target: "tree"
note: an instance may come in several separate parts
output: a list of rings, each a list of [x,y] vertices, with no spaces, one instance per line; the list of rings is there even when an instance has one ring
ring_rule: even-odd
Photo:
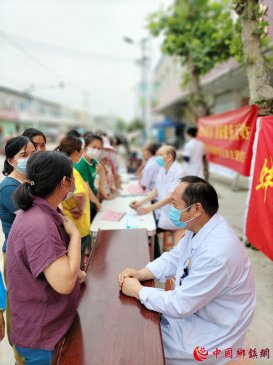
[[[127,131],[130,132],[137,130],[144,130],[144,124],[141,120],[136,118],[136,119],[133,120],[127,127]]]
[[[239,20],[238,27],[240,31],[240,37],[239,42],[236,38],[234,42],[233,52],[238,60],[242,62],[246,69],[248,80],[251,103],[257,103],[259,106],[259,115],[268,115],[273,114],[273,89],[270,85],[270,79],[267,64],[267,59],[265,55],[265,50],[270,48],[269,43],[269,39],[266,31],[268,24],[264,19],[267,9],[259,0],[234,0],[234,6],[236,11],[239,16]]]
[[[126,130],[128,125],[127,124],[124,120],[119,118],[119,119],[116,120],[116,128],[114,128],[118,131],[124,131]]]
[[[224,61],[230,58],[230,45],[233,33],[233,25],[230,13],[230,9],[225,1],[218,2],[210,0],[178,0],[166,10],[163,9],[150,15],[148,19],[148,28],[153,36],[163,35],[162,51],[167,54],[178,57],[183,65],[187,67],[187,76],[183,78],[188,80],[191,93],[190,106],[194,113],[195,118],[209,114],[209,108],[204,97],[201,90],[200,77],[210,71],[215,65]]]

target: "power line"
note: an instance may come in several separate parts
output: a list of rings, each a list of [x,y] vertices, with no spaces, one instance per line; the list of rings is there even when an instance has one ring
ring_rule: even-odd
[[[54,74],[54,77],[58,77],[59,79],[63,79],[63,77],[54,70],[50,68],[41,62],[38,58],[33,55],[23,47],[15,41],[10,39],[10,37],[8,37],[1,32],[0,33],[0,37],[12,45],[17,49],[29,59],[30,59],[37,65],[38,65],[49,73]]]
[[[92,52],[88,51],[79,49],[74,49],[62,46],[39,41],[19,36],[10,34],[2,31],[0,31],[0,36],[6,39],[14,39],[18,42],[28,44],[34,47],[42,49],[46,52],[55,53],[64,55],[72,57],[98,58],[102,59],[103,61],[110,62],[116,61],[119,62],[132,62],[132,58],[126,55],[110,54],[112,53]]]

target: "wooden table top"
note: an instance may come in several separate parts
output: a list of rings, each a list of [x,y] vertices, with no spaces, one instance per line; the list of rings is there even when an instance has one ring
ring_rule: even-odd
[[[86,286],[78,308],[78,313],[70,329],[62,346],[58,344],[52,364],[53,365],[158,365],[165,364],[161,335],[159,315],[155,312],[147,310],[137,299],[127,297],[120,292],[118,285],[118,274],[127,267],[131,267],[139,269],[146,265],[149,260],[149,256],[147,240],[147,231],[144,229],[128,230],[99,231],[96,243],[87,272]],[[153,281],[147,281],[144,285],[153,286]]]

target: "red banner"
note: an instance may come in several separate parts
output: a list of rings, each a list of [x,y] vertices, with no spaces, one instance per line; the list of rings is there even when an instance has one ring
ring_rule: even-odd
[[[257,133],[256,132],[254,151],[256,147],[256,152],[254,152],[253,158],[251,175],[253,175],[252,184],[250,192],[250,196],[248,210],[246,226],[246,235],[250,243],[252,244],[265,254],[273,261],[273,225],[272,221],[273,213],[273,116],[259,118]]]
[[[207,157],[209,161],[225,166],[245,176],[249,176],[252,153],[252,146],[255,133],[256,121],[258,113],[258,109],[256,105],[251,105],[232,111],[216,115],[206,117],[198,119],[198,138],[206,144]]]

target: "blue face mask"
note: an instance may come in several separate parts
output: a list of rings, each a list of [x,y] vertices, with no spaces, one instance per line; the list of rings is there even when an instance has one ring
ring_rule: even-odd
[[[164,167],[165,166],[165,162],[162,156],[157,156],[156,159],[157,164],[161,167]]]
[[[26,175],[26,171],[27,163],[29,158],[19,158],[17,161],[17,165],[16,170],[21,173],[21,174]]]
[[[169,218],[174,225],[179,228],[185,228],[188,222],[189,222],[196,218],[197,217],[194,217],[189,220],[185,221],[181,221],[180,219],[182,212],[193,206],[195,203],[182,210],[177,209],[171,205],[169,209]]]

